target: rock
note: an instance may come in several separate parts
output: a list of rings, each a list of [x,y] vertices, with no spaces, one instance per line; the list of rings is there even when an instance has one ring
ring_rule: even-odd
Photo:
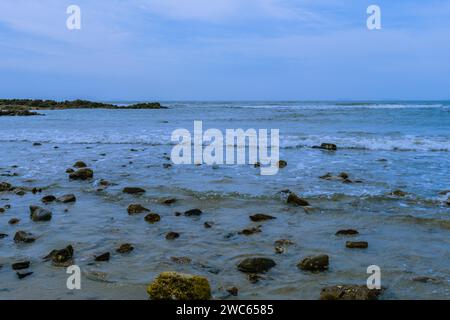
[[[0,214],[4,213],[6,210],[4,208],[0,208]]]
[[[274,244],[276,246],[287,246],[292,245],[295,243],[290,240],[286,239],[278,239],[280,240],[276,240]]]
[[[227,288],[226,290],[230,295],[234,296],[238,296],[239,289],[236,287],[229,287],[231,288]]]
[[[69,203],[76,202],[76,199],[75,195],[71,194],[67,194],[69,195],[64,195],[58,198],[57,199],[58,202],[65,203]]]
[[[275,249],[275,253],[277,254],[281,254],[285,253],[286,249],[285,247],[281,246],[276,246]]]
[[[73,166],[73,167],[78,168],[87,168],[87,166],[85,162],[81,161],[77,161]]]
[[[205,277],[179,273],[175,272],[163,272],[148,286],[147,291],[152,300],[207,300],[211,299],[211,290],[209,282]]]
[[[243,230],[239,232],[239,234],[248,236],[253,234],[262,232],[261,230],[261,226],[257,226],[257,227],[248,228]]]
[[[71,168],[68,168],[66,171],[67,174],[70,174],[75,172],[75,170]]]
[[[247,277],[250,283],[254,284],[258,282],[259,282],[260,279],[263,279],[263,277],[257,274],[251,273],[252,274],[248,274]]]
[[[168,205],[170,205],[176,202],[178,200],[174,198],[170,199],[167,199],[163,201],[163,204]]]
[[[30,233],[28,233],[24,231],[17,231],[14,237],[14,241],[17,243],[31,243],[35,241],[37,239]]]
[[[178,264],[190,264],[192,261],[192,259],[188,257],[171,257],[171,261],[172,261]]]
[[[16,274],[18,278],[19,280],[20,278],[20,280],[25,278],[33,274],[33,272],[22,273],[16,272]]]
[[[277,218],[269,215],[263,214],[256,214],[249,217],[251,221],[255,222],[259,222],[264,221],[276,219]]]
[[[143,189],[138,187],[127,187],[123,189],[122,192],[128,194],[142,194],[146,192],[147,191]]]
[[[184,213],[184,215],[189,217],[192,216],[200,216],[202,213],[203,212],[199,209],[191,209],[193,210],[189,210]]]
[[[345,180],[349,179],[349,175],[345,172],[341,172],[339,175],[339,177]]]
[[[278,163],[278,167],[281,169],[285,168],[287,166],[287,162],[283,160],[280,160]]]
[[[173,165],[169,163],[165,163],[164,165],[163,163],[163,168],[168,169],[170,169],[172,166]]]
[[[312,256],[304,258],[297,266],[299,268],[306,271],[324,271],[328,269],[329,265],[329,259],[328,255],[320,255],[318,256]]]
[[[38,142],[36,142],[32,144],[34,145],[32,146],[42,146],[42,144]]]
[[[346,247],[349,248],[364,249],[368,248],[368,242],[362,241],[355,242],[351,241],[347,241],[346,243]]]
[[[134,250],[134,247],[130,244],[122,244],[117,250],[116,248],[116,252],[121,253],[119,254],[124,254],[129,253]]]
[[[433,277],[423,276],[420,276],[413,278],[412,281],[424,283],[439,283],[439,280]]]
[[[379,295],[381,294],[381,290],[367,288],[367,286],[349,285],[340,285],[336,286],[332,286],[322,289],[320,296],[320,300],[377,300]]]
[[[147,222],[153,224],[159,222],[161,219],[160,215],[159,215],[155,213],[151,213],[147,215],[146,215],[144,219]]]
[[[41,200],[41,202],[45,203],[45,204],[53,202],[56,200],[56,197],[52,195],[50,195],[43,197]]]
[[[180,234],[176,232],[170,232],[166,234],[166,239],[168,240],[172,240],[176,239],[180,237]]]
[[[341,230],[337,231],[335,235],[338,236],[344,236],[357,235],[360,233],[356,230],[350,229],[343,229],[345,230]]]
[[[100,255],[95,257],[95,261],[100,262],[106,262],[110,260],[110,254],[111,253],[108,252],[104,253]]]
[[[444,190],[440,192],[439,191],[439,195],[446,195],[450,193],[450,190]]]
[[[392,192],[389,194],[392,196],[400,197],[403,197],[407,195],[407,193],[401,190],[396,190]]]
[[[30,266],[30,261],[21,261],[23,262],[19,262],[12,264],[12,269],[15,270],[19,270],[28,269]]]
[[[94,174],[93,170],[92,170],[88,168],[83,168],[74,172],[69,175],[69,178],[73,180],[87,180],[93,178]]]
[[[0,192],[2,192],[11,191],[12,189],[12,185],[8,183],[4,182],[1,182],[0,185]]]
[[[238,264],[237,267],[238,270],[245,273],[261,273],[269,271],[272,268],[276,266],[276,263],[271,259],[266,258],[262,258],[256,257],[258,258],[249,258],[245,259]]]
[[[18,188],[14,190],[15,194],[19,196],[24,196],[26,193],[26,191],[20,188]]]
[[[254,164],[254,168],[260,168],[261,167],[261,163],[259,162],[257,162]]]
[[[104,187],[108,187],[114,185],[115,185],[115,184],[109,181],[102,179],[99,181],[99,185]]]
[[[30,216],[33,221],[36,222],[50,221],[52,217],[52,213],[48,210],[37,206],[30,206]]]
[[[11,219],[7,222],[11,225],[14,225],[19,223],[20,221],[20,219],[14,218]]]
[[[293,204],[299,206],[309,206],[309,202],[299,197],[294,193],[290,193],[287,199],[287,203],[289,204]]]
[[[7,211],[8,210],[11,208],[11,205],[7,204],[9,205],[5,205],[4,207]],[[6,199],[7,201],[9,200],[7,199]]]
[[[335,144],[329,143],[322,143],[320,147],[319,148],[321,149],[334,151],[337,150],[337,146]]]
[[[211,228],[212,228],[212,227],[214,223],[209,221],[205,222],[204,223],[204,227],[208,229]]]
[[[73,259],[74,251],[73,247],[70,245],[65,248],[60,250],[54,250],[49,253],[44,259],[45,261],[50,260],[52,261],[52,265],[56,266],[57,267],[67,267],[71,265],[73,265]]]
[[[0,239],[4,239],[4,238],[8,237],[8,235],[3,233],[0,233]]]
[[[146,208],[139,204],[130,204],[127,210],[129,215],[140,214],[146,212],[150,212],[150,210]]]

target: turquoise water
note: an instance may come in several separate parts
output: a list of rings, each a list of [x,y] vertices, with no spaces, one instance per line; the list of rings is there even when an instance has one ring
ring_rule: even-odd
[[[2,149],[0,164],[0,180],[21,186],[46,188],[42,194],[1,194],[0,207],[10,203],[11,209],[0,215],[0,232],[10,236],[0,240],[0,298],[133,298],[146,299],[145,286],[161,271],[173,270],[204,275],[210,280],[215,298],[228,298],[224,288],[235,285],[240,288],[239,299],[316,299],[325,285],[351,283],[364,284],[367,278],[366,267],[375,264],[382,269],[382,285],[388,288],[382,298],[389,299],[448,299],[450,294],[450,209],[445,202],[448,196],[439,193],[450,188],[450,102],[413,102],[345,103],[327,102],[166,102],[167,110],[80,110],[42,111],[43,117],[0,117],[0,141]],[[274,176],[263,176],[251,165],[221,165],[217,167],[188,165],[163,169],[173,146],[170,139],[173,129],[184,128],[192,131],[195,120],[202,120],[204,129],[280,129],[280,155],[289,165]],[[65,270],[54,268],[40,259],[51,250],[74,244],[76,262],[83,270],[83,289],[75,292],[67,291]],[[54,216],[51,222],[38,224],[29,221],[28,208],[46,194],[76,193],[78,200],[74,205],[49,204]],[[258,284],[252,284],[234,267],[242,258],[253,255],[268,256],[278,263]],[[308,274],[297,269],[296,264],[306,255],[324,253],[330,255],[330,271],[320,274]],[[69,182],[65,170],[78,160],[84,160],[95,172],[95,180],[88,182]],[[129,217],[125,210],[130,203],[140,203],[161,215],[162,221],[155,225],[145,224],[143,216]],[[345,249],[345,239],[334,236],[338,229],[357,228],[361,234],[353,239],[369,241],[368,250]],[[92,263],[96,254],[111,251],[123,242],[133,243],[136,249],[130,256],[113,255],[109,263]],[[306,198],[315,210],[309,213],[286,204],[279,191],[289,189]],[[276,216],[276,220],[262,223],[262,232],[251,236],[235,234],[241,229],[257,226],[247,218],[253,213],[264,213]],[[19,281],[10,267],[11,262],[24,259],[32,261],[33,276]],[[11,240],[17,230],[26,230],[40,236],[34,244],[19,247]],[[329,172],[335,175],[346,171],[352,180],[361,182],[347,184],[337,180],[330,181],[318,178]],[[280,256],[274,252],[274,242],[284,237],[296,243]],[[148,191],[139,197],[122,195],[121,189],[126,186],[140,186]],[[173,213],[199,207],[205,213],[199,218],[176,217]],[[339,150],[332,152],[311,148],[324,142],[335,143]],[[189,256],[193,263],[179,266],[170,260],[174,256]],[[98,179],[106,179],[118,184],[98,192]],[[172,243],[163,236],[169,231],[178,231],[182,236]],[[431,276],[437,281],[425,283],[413,281],[416,276]],[[174,197],[180,200],[170,207],[160,204],[161,200]],[[391,196],[391,192],[399,188],[408,194],[403,197]],[[22,219],[18,225],[12,226],[7,223],[13,216]],[[214,221],[213,229],[204,229],[204,221]],[[37,141],[43,146],[31,146]]]

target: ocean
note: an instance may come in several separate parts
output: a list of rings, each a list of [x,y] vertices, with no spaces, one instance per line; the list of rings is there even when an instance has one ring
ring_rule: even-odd
[[[20,195],[0,193],[0,208],[10,204],[11,208],[0,214],[0,233],[8,234],[0,242],[0,299],[32,298],[55,299],[147,299],[146,287],[160,272],[173,270],[208,277],[216,299],[318,299],[322,287],[339,284],[365,284],[368,277],[367,268],[372,265],[380,266],[384,299],[448,299],[450,295],[450,207],[446,202],[450,194],[441,191],[450,190],[450,102],[291,102],[162,102],[169,109],[153,110],[74,110],[40,111],[44,116],[0,117],[0,181],[17,186],[42,188],[42,193]],[[264,176],[252,165],[169,165],[172,147],[171,132],[180,128],[192,130],[195,120],[203,120],[203,129],[280,129],[280,158],[289,164],[273,176]],[[55,268],[41,258],[56,248],[62,248],[73,244],[76,262],[83,272],[82,289],[73,291],[66,288],[67,275],[64,268]],[[37,223],[29,219],[29,205],[42,205],[40,199],[46,195],[60,195],[74,193],[78,200],[73,204],[54,203],[45,206],[54,213],[51,222]],[[242,259],[255,256],[269,257],[278,264],[255,284],[235,267]],[[329,271],[320,273],[307,273],[296,267],[303,257],[326,253],[330,258]],[[95,171],[92,181],[70,181],[65,171],[80,159]],[[161,222],[149,225],[141,215],[127,215],[127,206],[136,202],[161,216]],[[32,275],[20,282],[10,268],[10,263],[30,259]],[[311,209],[287,205],[283,191],[288,189],[309,201]],[[17,245],[12,239],[17,230],[30,231],[38,237],[34,244]],[[252,222],[248,216],[257,213],[272,215],[277,219],[259,223]],[[122,188],[137,185],[147,192],[139,196],[122,194]],[[122,243],[131,243],[136,249],[128,255],[116,254],[115,249]],[[368,249],[349,249],[344,245],[348,240],[369,242]],[[282,254],[276,254],[274,242],[281,239],[293,241]],[[360,235],[349,238],[334,235],[340,229],[357,229]],[[197,218],[174,214],[194,208],[200,208],[204,213]],[[108,251],[112,254],[110,262],[94,262],[94,256]],[[336,152],[312,148],[323,143],[337,144]],[[350,181],[320,178],[329,173],[334,177],[347,172]],[[240,234],[241,230],[259,226],[261,232],[249,235]],[[240,288],[238,297],[227,295],[226,288],[234,286]],[[172,241],[165,240],[165,233],[176,231],[181,237]],[[175,197],[178,201],[168,207],[161,201]],[[113,183],[107,188],[100,186],[100,178]],[[17,225],[7,224],[11,218],[21,219]],[[187,257],[184,264],[172,257]],[[205,221],[213,227],[205,229]]]

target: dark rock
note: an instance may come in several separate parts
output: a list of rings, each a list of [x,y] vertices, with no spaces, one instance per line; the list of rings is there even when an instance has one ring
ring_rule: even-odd
[[[401,190],[396,190],[390,193],[391,196],[401,197],[405,197],[407,194],[407,193]]]
[[[28,269],[30,266],[30,261],[21,261],[23,262],[19,262],[12,264],[12,269],[15,270],[19,270]]]
[[[281,169],[285,168],[287,166],[287,162],[283,160],[280,160],[278,163],[278,167]]]
[[[323,271],[328,269],[329,265],[329,257],[326,255],[320,255],[318,256],[312,256],[304,258],[297,266],[299,268],[306,271]]]
[[[180,237],[180,234],[176,232],[170,232],[166,234],[166,239],[168,240],[172,240],[176,239]]]
[[[339,236],[344,236],[357,235],[360,233],[356,230],[350,229],[343,229],[345,230],[340,230],[336,232],[336,235]]]
[[[75,172],[75,170],[71,168],[68,168],[66,171],[67,174],[71,174]]]
[[[73,264],[73,259],[74,251],[73,247],[70,245],[65,248],[60,250],[54,250],[49,253],[44,259],[46,261],[51,260],[53,265],[57,267],[67,267]]]
[[[346,243],[346,247],[349,248],[364,249],[368,248],[368,242],[362,241],[355,242],[351,241],[347,241]]]
[[[335,144],[329,143],[322,143],[320,147],[319,148],[321,149],[334,151],[337,150],[337,146]]]
[[[42,144],[37,142],[33,143],[33,146],[42,146]]]
[[[439,283],[439,280],[433,277],[425,276],[420,276],[413,278],[412,281],[424,283]]]
[[[236,287],[229,287],[231,288],[227,288],[226,290],[230,295],[234,296],[238,296],[239,289]]]
[[[261,233],[261,226],[257,226],[257,227],[248,228],[243,230],[239,232],[239,234],[248,236],[257,233]]]
[[[341,172],[339,175],[339,177],[345,180],[349,179],[349,175],[345,172]]]
[[[4,208],[0,208],[0,214],[4,213],[6,210]]]
[[[247,258],[240,262],[237,266],[238,270],[245,273],[260,273],[267,272],[272,268],[277,265],[276,264],[272,259],[264,258]]]
[[[140,214],[146,212],[150,212],[150,210],[146,208],[139,204],[130,204],[127,210],[129,215]]]
[[[76,202],[76,196],[72,194],[67,194],[69,195],[64,195],[58,198],[57,201],[63,203],[69,203]]]
[[[261,163],[259,162],[257,162],[254,164],[254,168],[260,168],[261,167]]]
[[[183,214],[180,212],[175,212],[175,216],[179,217],[180,216]]]
[[[88,168],[83,168],[74,172],[69,175],[69,178],[73,180],[87,180],[93,178],[94,174],[93,170],[92,170]]]
[[[20,221],[20,219],[14,218],[11,219],[7,222],[11,225],[14,225],[19,223]]]
[[[49,203],[54,202],[56,199],[56,197],[52,195],[50,195],[43,197],[41,200],[42,202],[46,204]]]
[[[306,200],[299,197],[294,193],[290,193],[290,194],[287,199],[287,203],[289,204],[293,204],[299,206],[309,206],[309,204]]]
[[[259,222],[264,221],[276,219],[277,218],[269,215],[263,214],[256,214],[249,217],[251,221],[255,222]]]
[[[191,209],[193,210],[189,210],[184,213],[184,215],[189,217],[192,216],[200,216],[202,213],[203,212],[199,209]]]
[[[276,246],[274,249],[276,254],[282,254],[286,252],[286,248],[282,246]]]
[[[287,246],[292,245],[295,243],[290,240],[286,239],[278,239],[280,240],[276,240],[274,244],[276,245],[274,246]]]
[[[440,192],[439,191],[439,195],[444,195],[444,196],[450,193],[450,190],[444,190]]]
[[[147,222],[153,224],[159,222],[161,219],[160,215],[159,215],[155,213],[151,213],[147,215],[146,215],[144,219]]]
[[[337,286],[332,286],[322,289],[320,296],[320,300],[377,300],[382,291],[375,289],[370,289],[366,286],[350,285],[339,285]]]
[[[251,273],[247,275],[247,277],[250,283],[254,284],[259,282],[259,280],[263,279],[263,277],[257,274]]]
[[[17,231],[14,237],[14,241],[17,243],[31,243],[35,241],[37,239],[30,233],[28,233],[24,231]]]
[[[163,164],[163,168],[168,169],[172,167],[172,164],[168,163],[164,163],[166,164]]]
[[[204,277],[178,273],[176,272],[163,272],[148,286],[147,291],[152,300],[180,300],[184,301],[189,300],[207,300],[211,299],[211,288],[208,280]]]
[[[122,244],[117,250],[116,248],[116,252],[121,253],[119,254],[124,254],[129,253],[134,250],[134,247],[130,244]]]
[[[204,227],[208,229],[211,228],[212,228],[213,224],[213,222],[206,221],[208,222],[204,222]]]
[[[142,194],[146,192],[147,191],[143,189],[138,187],[127,187],[123,189],[122,192],[128,194]]]
[[[4,239],[4,238],[8,237],[8,235],[3,233],[0,233],[0,239]]]
[[[175,263],[183,265],[184,264],[190,264],[192,261],[192,259],[188,257],[171,257],[171,261],[173,261]]]
[[[16,272],[16,274],[18,278],[19,280],[20,278],[20,280],[25,278],[33,274],[33,272],[22,273]]]
[[[170,205],[176,202],[178,200],[174,198],[170,199],[167,199],[163,201],[163,204],[168,205]]]
[[[111,253],[108,252],[104,253],[100,255],[95,257],[95,261],[100,262],[106,262],[110,260],[110,254]]]
[[[35,222],[37,222],[50,221],[52,217],[52,213],[48,210],[40,207],[38,206],[30,206],[30,218]]]
[[[0,182],[0,192],[2,192],[11,191],[12,189],[12,185],[8,183],[4,182]]]
[[[77,161],[73,166],[73,167],[78,168],[86,168],[87,166],[85,162],[81,161]]]

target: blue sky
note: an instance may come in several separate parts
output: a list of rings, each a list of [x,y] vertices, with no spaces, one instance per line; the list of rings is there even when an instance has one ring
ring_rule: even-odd
[[[0,97],[71,99],[80,98],[100,100],[313,100],[450,99],[450,0],[442,0],[171,0],[0,0]],[[382,30],[370,31],[366,28],[367,7],[372,4],[380,5],[382,12]],[[70,31],[66,28],[66,9],[71,3],[81,7],[82,30]]]

